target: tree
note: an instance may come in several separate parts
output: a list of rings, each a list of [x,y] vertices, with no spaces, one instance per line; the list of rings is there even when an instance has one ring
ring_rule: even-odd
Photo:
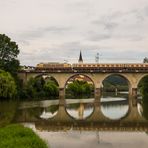
[[[77,80],[73,81],[73,83],[68,84],[67,88],[67,92],[71,93],[74,97],[85,96],[90,96],[93,89],[92,85],[88,84],[88,82],[86,81],[82,81]]]
[[[59,91],[57,85],[52,81],[47,81],[44,86],[44,90],[46,94],[46,97],[54,97],[52,96],[57,97],[59,93]]]
[[[0,69],[7,71],[14,75],[15,73],[16,75],[16,73],[19,68],[19,59],[18,61],[17,57],[19,53],[18,44],[17,46],[16,42],[12,41],[11,40],[9,37],[4,34],[0,34]]]
[[[46,81],[44,81],[46,80],[42,78],[44,77],[39,77],[35,78],[30,78],[30,80],[29,80],[24,88],[21,93],[22,96],[20,96],[24,99],[44,99],[46,98],[57,97],[59,93],[58,87],[55,82],[51,81],[53,80],[49,81],[50,80]]]
[[[0,99],[12,99],[16,96],[17,92],[16,85],[14,79],[11,75],[10,73],[0,70]]]
[[[140,90],[142,94],[142,95],[144,98],[148,97],[148,76],[147,76],[143,78],[139,85],[140,85]],[[148,99],[147,100],[148,102]]]
[[[147,120],[148,118],[148,76],[147,76],[145,77],[141,80],[141,81],[139,85],[140,86],[140,90],[142,95],[142,112],[143,110],[142,114]]]
[[[148,63],[148,58],[146,56],[143,60],[143,63]]]

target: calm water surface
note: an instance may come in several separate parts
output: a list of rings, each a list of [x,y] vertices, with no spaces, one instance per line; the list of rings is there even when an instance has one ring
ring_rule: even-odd
[[[87,130],[83,129],[79,130],[74,128],[72,126],[68,129],[61,129],[59,130],[55,128],[54,129],[50,128],[45,128],[45,126],[51,127],[48,121],[53,119],[58,115],[59,105],[59,100],[46,100],[44,101],[22,102],[0,102],[0,124],[5,125],[11,123],[11,122],[24,124],[26,126],[31,128],[46,141],[51,148],[79,148],[83,147],[88,148],[92,147],[93,148],[148,148],[148,138],[147,131],[143,131],[139,132],[135,130],[128,132],[122,132],[117,130],[115,131],[100,131],[97,129],[93,129],[93,125],[91,130]],[[113,121],[117,121],[126,116],[129,110],[128,99],[128,94],[124,93],[116,95],[112,94],[104,94],[101,99],[101,110],[104,116]],[[66,106],[65,110],[68,116],[77,121],[84,121],[92,115],[94,111],[94,98],[88,99],[66,99]],[[139,103],[139,107],[138,108],[140,113],[144,110]],[[39,123],[39,127],[37,126]],[[60,122],[59,125],[60,128]]]

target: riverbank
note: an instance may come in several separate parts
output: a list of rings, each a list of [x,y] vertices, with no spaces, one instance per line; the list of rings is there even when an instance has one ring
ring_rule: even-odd
[[[0,129],[0,148],[48,148],[47,144],[38,136],[30,129],[26,127],[22,126],[24,125],[15,124],[13,125],[9,125],[5,127],[1,128]]]

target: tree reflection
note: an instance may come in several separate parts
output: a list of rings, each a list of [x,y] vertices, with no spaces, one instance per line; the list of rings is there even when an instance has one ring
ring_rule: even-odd
[[[142,113],[143,117],[146,117],[144,118],[148,120],[148,95],[144,95],[142,98],[142,106],[143,110]]]
[[[46,112],[51,112],[53,114],[58,111],[59,106],[57,105],[51,105],[50,107],[46,108]]]
[[[7,102],[0,102],[0,127],[5,126],[9,124],[13,121],[17,108],[17,102],[11,101]]]

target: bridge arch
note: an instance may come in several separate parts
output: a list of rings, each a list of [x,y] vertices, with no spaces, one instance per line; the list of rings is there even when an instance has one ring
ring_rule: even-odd
[[[84,120],[87,118],[92,114],[94,110],[94,106],[93,105],[94,99],[95,85],[94,81],[90,74],[76,73],[77,74],[73,74],[67,75],[67,80],[66,78],[64,87],[65,93],[65,97],[66,95],[65,101],[66,107],[66,111],[69,115],[69,116],[75,120]],[[72,86],[77,86],[75,87],[69,87],[74,81],[76,81],[75,85]],[[82,99],[87,99],[85,98],[89,98],[87,101]],[[89,86],[88,89],[87,89],[87,86]],[[75,88],[77,89],[72,89]],[[86,88],[86,89],[82,89],[85,88]],[[86,82],[88,83],[85,83]]]
[[[102,89],[103,94],[100,100],[101,100],[101,111],[106,118],[110,118],[109,119],[114,121],[123,119],[124,117],[125,119],[130,110],[129,103],[129,99],[130,99],[127,93],[122,94],[118,93],[120,89],[120,91],[129,91],[131,87],[131,83],[130,80],[127,75],[122,74],[118,73],[112,73],[104,75],[104,76],[102,80]],[[111,82],[109,83],[114,85],[111,87],[107,85],[104,84],[106,84],[105,81]],[[107,101],[107,98],[109,98],[111,102],[102,102],[104,101],[102,100]],[[123,85],[127,87],[119,87],[120,85],[123,86]],[[115,99],[117,99],[115,103],[113,100]],[[108,92],[107,94],[103,92]],[[111,79],[109,78],[113,78],[113,80]],[[114,114],[114,116],[111,115]],[[121,110],[122,107],[122,112]],[[121,77],[121,81],[120,79]],[[112,82],[114,83],[111,83]]]
[[[137,81],[137,88],[140,82],[143,78],[148,76],[148,74],[144,74],[140,75]]]
[[[76,80],[81,81],[86,81],[87,83],[92,85],[94,93],[95,91],[95,83],[91,76],[91,75],[84,74],[78,73],[77,74],[69,75],[65,81],[64,88],[65,91],[67,87],[67,86],[69,83],[70,81],[70,83]]]
[[[50,79],[56,83],[58,87],[59,85],[59,83],[57,79],[55,79],[57,78],[50,74],[40,74],[33,77],[36,78],[43,77],[45,81],[49,79]]]
[[[67,82],[71,79],[77,76],[80,76],[81,75],[89,79],[93,84],[95,87],[95,83],[94,80],[91,78],[92,77],[86,74],[83,74],[79,73],[77,74],[73,74],[71,75],[66,79],[64,87],[66,87]]]
[[[127,81],[129,89],[130,88],[132,87],[132,83],[130,78],[125,74],[115,73],[110,73],[112,74],[108,74],[104,76],[101,82],[102,85],[103,83],[103,81],[108,78],[112,76],[119,76],[123,78]]]

